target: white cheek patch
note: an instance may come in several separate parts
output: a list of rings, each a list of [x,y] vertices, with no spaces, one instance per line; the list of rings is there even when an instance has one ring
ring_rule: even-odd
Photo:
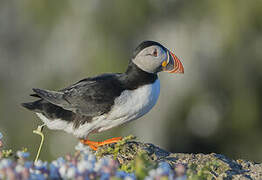
[[[151,73],[157,73],[161,67],[163,61],[166,60],[166,55],[165,51],[161,48],[157,46],[152,46],[145,49],[140,52],[139,53],[133,60],[132,58],[133,63],[135,64],[141,69],[146,72]],[[152,55],[155,49],[157,49],[158,53],[158,54],[156,57]]]

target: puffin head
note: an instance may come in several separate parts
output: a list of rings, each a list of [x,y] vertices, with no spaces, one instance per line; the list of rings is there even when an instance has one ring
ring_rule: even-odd
[[[131,61],[136,65],[142,70],[149,73],[153,73],[155,74],[159,72],[163,71],[171,73],[184,73],[184,69],[182,64],[178,58],[170,51],[162,45],[160,43],[153,41],[144,41],[136,48],[133,54],[133,57]]]

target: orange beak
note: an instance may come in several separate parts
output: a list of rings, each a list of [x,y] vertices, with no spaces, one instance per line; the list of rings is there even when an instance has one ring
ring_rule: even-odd
[[[183,75],[184,71],[184,68],[181,62],[176,55],[169,51],[167,53],[167,60],[162,63],[163,70],[169,73],[182,73]],[[171,59],[170,57],[171,55]]]

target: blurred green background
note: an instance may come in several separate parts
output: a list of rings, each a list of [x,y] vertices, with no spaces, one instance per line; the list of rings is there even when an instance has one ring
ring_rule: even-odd
[[[90,136],[92,140],[99,140],[116,136],[134,134],[142,141],[153,143],[173,152],[207,153],[212,152],[221,153],[233,158],[240,158],[252,160],[258,162],[262,162],[262,8],[262,0],[248,0],[222,0],[218,1],[202,0],[198,1],[192,0],[185,1],[181,0],[168,1],[154,0],[138,0],[126,1],[120,0],[108,1],[96,0],[92,1],[48,0],[2,0],[0,8],[0,132],[4,133],[5,148],[19,149],[26,146],[34,158],[41,137],[32,134],[32,130],[36,128],[41,122],[34,114],[22,108],[19,103],[33,100],[29,95],[33,87],[55,90],[60,89],[83,78],[106,72],[124,72],[134,48],[143,40],[155,40],[174,51],[184,64],[185,75],[170,75],[166,73],[160,74],[161,84],[161,93],[158,103],[150,113],[136,121],[122,127],[97,135]],[[78,140],[72,136],[62,132],[52,131],[46,129],[45,133],[47,137],[44,146],[40,159],[49,160],[73,151]]]

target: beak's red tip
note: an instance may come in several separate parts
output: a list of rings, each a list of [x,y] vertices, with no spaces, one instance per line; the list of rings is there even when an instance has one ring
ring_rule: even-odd
[[[172,56],[174,60],[174,68],[171,72],[170,70],[170,73],[182,73],[183,74],[184,73],[184,69],[183,65],[179,59],[178,60],[177,56],[175,56],[171,51],[170,53]]]

